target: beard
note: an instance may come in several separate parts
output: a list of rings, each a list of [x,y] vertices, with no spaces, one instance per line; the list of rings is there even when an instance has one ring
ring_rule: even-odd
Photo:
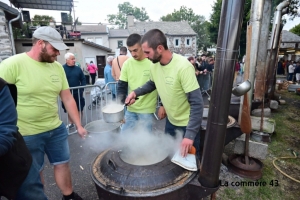
[[[149,60],[153,61],[151,62],[155,64],[156,63],[160,62],[160,61],[162,57],[161,54],[160,56],[156,50],[152,59]]]
[[[41,62],[53,63],[56,59],[57,56],[55,55],[50,55],[47,50],[46,47],[46,45],[42,50],[39,56],[40,63]]]

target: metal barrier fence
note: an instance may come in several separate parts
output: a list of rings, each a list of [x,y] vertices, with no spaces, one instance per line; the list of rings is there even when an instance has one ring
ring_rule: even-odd
[[[90,122],[96,120],[101,119],[101,115],[100,111],[103,103],[102,98],[99,94],[99,98],[97,95],[91,95],[91,91],[93,91],[97,89],[102,91],[102,88],[98,85],[90,85],[88,86],[71,87],[70,90],[75,100],[76,99],[77,100],[80,107],[84,106],[82,112],[79,112],[81,122],[83,126],[84,126]],[[68,112],[63,109],[63,104],[60,98],[58,96],[58,111],[60,119],[62,120],[67,127],[69,134],[69,135],[77,132],[74,124],[71,124],[68,114]]]
[[[210,72],[204,75],[205,74],[202,74],[198,75],[197,80],[198,78],[198,82],[200,86],[201,93],[204,94],[208,95],[208,97],[210,97],[209,93],[207,92],[211,90],[212,84],[213,73]]]
[[[103,118],[102,112],[101,111],[103,106],[104,106],[109,102],[115,101],[118,102],[119,100],[117,96],[117,82],[110,82],[106,84],[102,80],[98,81],[98,79],[94,85],[81,86],[75,87],[70,88],[71,93],[76,101],[77,100],[79,107],[83,106],[82,112],[79,112],[81,123],[83,127],[87,124],[94,121],[99,120]],[[69,135],[76,133],[76,127],[70,123],[70,119],[69,119],[67,111],[65,112],[63,108],[61,100],[59,96],[57,101],[58,105],[58,111],[60,119],[63,121],[67,128]],[[159,106],[159,96],[157,102],[157,109]],[[159,120],[155,112],[154,117]]]

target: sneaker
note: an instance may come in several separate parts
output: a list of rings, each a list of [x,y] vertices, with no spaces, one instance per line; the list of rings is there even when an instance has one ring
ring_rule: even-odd
[[[69,124],[65,127],[68,129],[74,128],[75,126],[73,123],[71,124]]]
[[[74,192],[74,198],[68,200],[83,200],[83,198],[81,198],[78,194]],[[63,196],[62,199],[62,200],[66,200]]]

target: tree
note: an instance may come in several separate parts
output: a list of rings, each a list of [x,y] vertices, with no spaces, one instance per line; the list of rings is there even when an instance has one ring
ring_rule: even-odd
[[[186,21],[191,25],[197,23],[195,22],[199,20],[199,18],[204,18],[204,20],[206,19],[202,16],[198,15],[195,14],[191,8],[187,8],[186,6],[181,6],[179,10],[174,10],[174,12],[170,14],[165,15],[167,16],[162,16],[160,19],[163,21]]]
[[[31,19],[32,21],[32,25],[35,26],[41,25],[46,26],[48,26],[50,23],[50,21],[56,22],[55,21],[54,17],[46,15],[33,15],[35,16]]]
[[[46,26],[50,25],[50,21],[56,22],[55,21],[54,17],[46,15],[34,15],[33,19],[32,17],[31,19],[31,23],[29,22],[23,23],[23,25],[22,29],[17,28],[13,28],[13,32],[14,38],[28,38],[32,32],[29,28],[31,26],[39,26],[41,25]]]
[[[212,8],[212,13],[210,18],[209,31],[211,36],[210,38],[212,43],[217,43],[219,24],[221,14],[222,0],[217,0],[214,4]],[[243,23],[242,28],[240,40],[240,57],[244,55],[246,51],[246,39],[247,23],[250,19],[251,0],[246,0],[244,11]],[[300,1],[298,0],[290,0],[289,11],[288,15],[293,19],[297,14],[296,10],[300,7]],[[273,15],[276,8],[278,4],[284,1],[285,0],[275,0],[273,1],[272,2],[272,10],[271,15]]]
[[[209,39],[209,35],[207,29],[207,22],[205,21],[205,17],[201,15],[196,15],[191,8],[187,8],[186,6],[181,6],[179,10],[174,10],[173,13],[165,15],[160,18],[161,21],[187,21],[193,30],[196,32],[197,36],[197,44],[198,50],[202,49],[206,50],[211,44]]]
[[[74,25],[73,21],[73,17],[72,16],[70,12],[67,16],[68,21],[66,21],[72,25]],[[75,21],[76,23],[76,25],[81,25],[83,24],[79,21],[78,20],[78,16]]]
[[[122,4],[118,4],[118,6],[119,12],[116,14],[111,14],[107,15],[108,19],[108,22],[112,24],[118,25],[120,29],[121,27],[123,30],[126,26],[127,22],[127,16],[128,14],[132,14],[136,20],[142,21],[146,21],[149,20],[149,17],[144,7],[140,8],[134,7],[129,2],[125,2]]]
[[[210,42],[216,44],[217,44],[218,35],[220,19],[221,15],[222,4],[222,0],[217,0],[212,7],[212,13],[210,17],[210,22],[208,25],[208,29],[210,36]],[[251,0],[246,0],[244,8],[244,14],[242,27],[240,39],[240,57],[242,57],[246,52],[246,37],[247,27],[247,23],[250,19]]]
[[[299,36],[300,36],[300,24],[299,24],[295,26],[291,29],[289,31]]]

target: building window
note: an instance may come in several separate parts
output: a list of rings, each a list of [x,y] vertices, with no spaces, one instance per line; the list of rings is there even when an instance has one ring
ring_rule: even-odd
[[[74,43],[64,43],[68,46],[70,46],[74,47]]]
[[[94,38],[90,37],[87,37],[87,41],[92,42],[94,42]]]
[[[174,38],[174,45],[175,47],[179,47],[180,45],[180,38]]]
[[[103,42],[101,37],[97,37],[95,38],[96,40],[96,44],[101,45],[103,45]]]
[[[118,40],[117,42],[118,44],[118,48],[121,48],[123,45],[123,41],[122,40]]]
[[[32,46],[32,43],[22,43],[22,46]]]
[[[186,40],[186,46],[191,46],[191,41],[188,37]]]

